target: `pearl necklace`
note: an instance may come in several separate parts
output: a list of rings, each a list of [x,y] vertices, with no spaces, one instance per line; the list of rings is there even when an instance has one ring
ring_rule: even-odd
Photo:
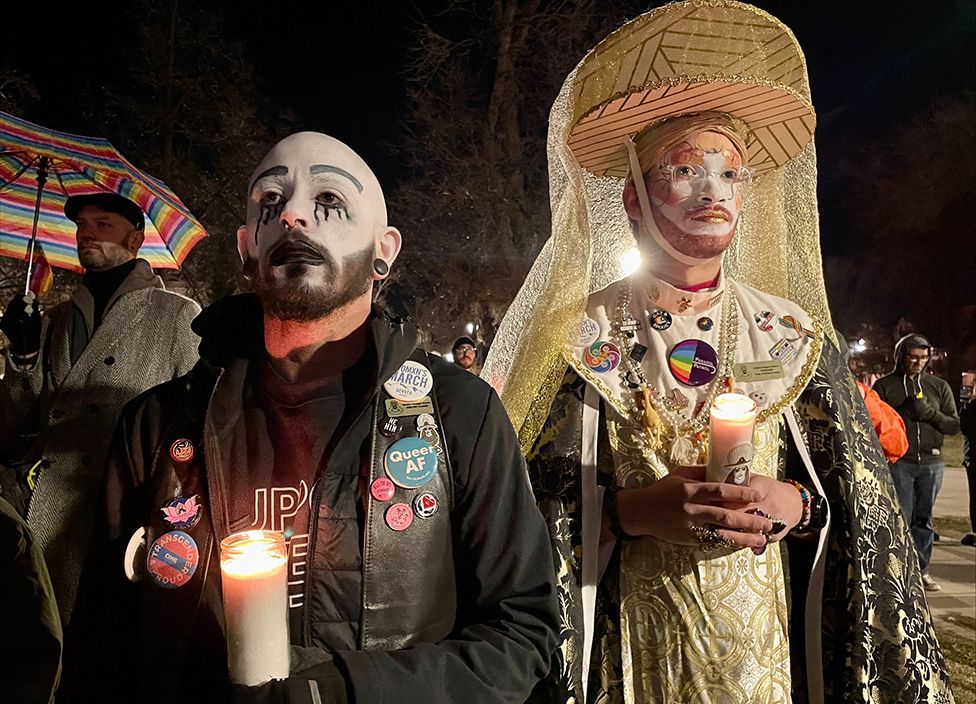
[[[692,407],[691,415],[678,411],[670,401],[647,381],[640,362],[629,356],[632,346],[626,332],[620,328],[631,314],[630,307],[633,296],[633,281],[621,288],[616,304],[611,330],[619,349],[624,352],[618,369],[623,387],[634,391],[628,410],[632,418],[639,421],[638,437],[645,449],[653,453],[666,448],[672,462],[676,464],[692,464],[704,462],[706,457],[709,414],[712,401],[721,391],[731,389],[733,383],[732,366],[737,343],[739,307],[734,292],[734,284],[729,280],[722,294],[718,349],[719,367],[706,396],[697,411]]]

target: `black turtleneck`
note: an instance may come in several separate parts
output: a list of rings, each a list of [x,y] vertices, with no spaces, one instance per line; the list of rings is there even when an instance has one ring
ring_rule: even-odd
[[[92,335],[100,323],[107,303],[122,283],[135,268],[137,260],[133,259],[122,264],[109,269],[98,271],[87,270],[83,277],[83,283],[92,295],[94,302]]]

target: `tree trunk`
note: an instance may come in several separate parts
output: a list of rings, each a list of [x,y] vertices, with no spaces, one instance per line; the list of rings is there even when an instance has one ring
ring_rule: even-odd
[[[174,139],[176,115],[174,89],[175,79],[175,61],[176,47],[178,0],[170,0],[170,11],[169,36],[167,46],[167,66],[163,112],[164,120],[162,179],[168,183],[172,183],[174,156]]]

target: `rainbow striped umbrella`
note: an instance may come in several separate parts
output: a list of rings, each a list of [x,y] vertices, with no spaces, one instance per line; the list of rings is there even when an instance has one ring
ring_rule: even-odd
[[[178,269],[190,251],[207,233],[190,211],[166,184],[131,164],[106,139],[80,136],[48,129],[0,111],[0,255],[27,261],[31,252],[31,239],[34,221],[37,216],[37,238],[50,265],[81,272],[82,268],[77,258],[74,224],[64,214],[63,208],[67,197],[107,192],[119,194],[137,203],[146,214],[145,239],[139,254],[155,268]],[[38,200],[38,168],[47,170],[47,179]]]

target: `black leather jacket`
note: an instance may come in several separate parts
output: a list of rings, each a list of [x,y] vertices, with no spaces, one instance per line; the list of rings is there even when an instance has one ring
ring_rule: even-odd
[[[284,700],[308,702],[309,681],[316,681],[324,701],[386,702],[522,702],[548,666],[557,626],[553,563],[545,524],[535,505],[515,435],[496,394],[475,376],[416,349],[416,332],[411,325],[374,313],[371,322],[378,367],[372,392],[353,419],[338,430],[323,474],[358,474],[362,564],[361,617],[357,650],[335,650],[317,619],[337,596],[330,582],[333,557],[319,517],[331,510],[318,490],[313,495],[303,643],[293,643],[293,679]],[[95,558],[81,597],[88,603],[85,634],[100,633],[111,654],[111,672],[104,671],[105,651],[98,676],[100,700],[125,699],[137,690],[141,701],[219,701],[228,695],[221,685],[226,673],[217,547],[228,532],[224,496],[236,489],[226,447],[240,417],[242,389],[249,362],[263,352],[260,304],[251,296],[237,296],[209,307],[193,325],[202,338],[200,362],[189,375],[147,391],[123,411],[108,471],[105,514]],[[408,358],[427,361],[434,377],[432,397],[439,417],[446,459],[431,485],[448,498],[449,509],[398,534],[384,525],[383,508],[368,495],[369,480],[381,474],[383,453],[392,440],[375,431],[387,397],[381,385]],[[133,530],[148,525],[148,544],[168,529],[158,509],[175,496],[201,496],[204,517],[189,531],[200,550],[200,562],[190,581],[178,589],[161,589],[147,579],[134,586],[122,578],[122,553]],[[173,462],[168,449],[177,439],[190,439],[196,451],[191,461]],[[70,689],[80,691],[96,686],[82,667],[67,668],[77,677]]]

